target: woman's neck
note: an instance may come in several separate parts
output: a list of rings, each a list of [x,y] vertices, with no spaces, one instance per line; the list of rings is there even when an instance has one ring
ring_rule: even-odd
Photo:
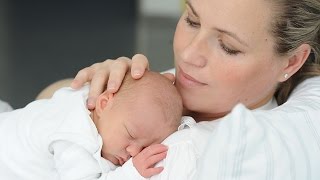
[[[206,121],[210,121],[218,119],[224,117],[227,113],[228,115],[228,112],[220,113],[202,113],[193,111],[189,111],[185,109],[184,108],[183,115],[190,116],[194,118],[196,122]]]
[[[185,109],[184,108],[183,114],[189,116],[193,117],[196,121],[196,122],[207,121],[211,121],[219,119],[223,117],[229,113],[232,109],[230,111],[217,113],[203,113],[199,112],[189,111]],[[246,107],[251,110],[263,108],[266,105],[271,101],[273,100],[274,95],[275,94],[271,93],[270,94],[257,103],[256,103],[252,105]]]

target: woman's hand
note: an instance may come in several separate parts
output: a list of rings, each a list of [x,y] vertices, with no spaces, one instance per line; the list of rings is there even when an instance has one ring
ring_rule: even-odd
[[[106,84],[107,86],[107,91],[113,93],[117,92],[122,83],[122,82],[127,71],[131,68],[131,74],[134,79],[138,79],[142,77],[145,71],[149,69],[149,65],[148,60],[143,54],[137,54],[132,57],[132,60],[126,57],[121,57],[115,60],[108,59],[100,63],[96,63],[89,67],[83,68],[85,69],[80,70],[73,80],[70,86],[75,89],[81,88],[85,83],[90,82],[91,84],[89,92],[88,100],[87,101],[87,105],[89,109],[94,109],[97,97],[104,91]]]

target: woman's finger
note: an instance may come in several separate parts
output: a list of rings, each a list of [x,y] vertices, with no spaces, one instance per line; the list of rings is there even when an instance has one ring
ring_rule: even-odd
[[[145,70],[149,70],[149,64],[148,60],[144,55],[140,54],[137,54],[132,57],[131,74],[134,79],[138,79],[142,77],[145,71]]]
[[[106,64],[110,64],[107,62],[111,60],[107,60],[101,63],[96,63],[92,65],[89,67],[84,68],[78,72],[74,79],[73,80],[70,85],[72,88],[77,89],[81,88],[84,84],[91,81],[96,72],[97,71],[101,68],[100,67]]]
[[[82,87],[86,82],[90,81],[91,77],[92,79],[91,67],[86,67],[88,68],[85,68],[79,71],[72,81],[70,85],[70,87],[74,89],[78,89]]]
[[[105,86],[107,82],[109,71],[108,69],[104,69],[106,70],[101,70],[97,72],[96,73],[93,77],[91,81],[90,88],[87,101],[87,105],[88,109],[94,109],[95,107],[96,101],[98,96],[104,91],[105,87]]]
[[[75,81],[75,86],[77,86],[76,82],[80,84],[78,84],[81,88],[86,82],[90,82],[90,88],[87,101],[87,105],[88,109],[94,109],[97,97],[101,94],[104,89],[106,82],[108,78],[109,72],[110,71],[109,67],[113,61],[114,60],[108,59],[103,62],[100,63],[96,63],[87,68],[85,68],[78,73],[79,75],[79,82],[76,76]]]
[[[131,64],[131,60],[129,58],[125,57],[121,57],[117,59],[110,68],[113,70],[111,72],[110,70],[109,80],[108,78],[107,88],[108,92],[113,93],[117,92],[122,83],[122,82],[127,71]]]

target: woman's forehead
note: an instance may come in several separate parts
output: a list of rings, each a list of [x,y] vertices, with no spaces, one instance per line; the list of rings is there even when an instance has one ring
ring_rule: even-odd
[[[186,8],[190,11],[194,10],[199,17],[201,25],[205,26],[211,29],[224,29],[228,31],[235,32],[246,36],[250,36],[261,33],[266,33],[270,27],[271,23],[272,12],[270,3],[262,0],[202,0],[187,0],[187,6],[193,6],[190,8]]]

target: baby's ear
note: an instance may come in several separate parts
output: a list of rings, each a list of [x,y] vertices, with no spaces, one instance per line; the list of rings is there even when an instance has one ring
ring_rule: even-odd
[[[100,115],[104,110],[106,108],[110,106],[111,106],[113,98],[113,94],[109,92],[106,91],[104,92],[97,98],[95,110],[96,110],[98,116],[100,116]]]

